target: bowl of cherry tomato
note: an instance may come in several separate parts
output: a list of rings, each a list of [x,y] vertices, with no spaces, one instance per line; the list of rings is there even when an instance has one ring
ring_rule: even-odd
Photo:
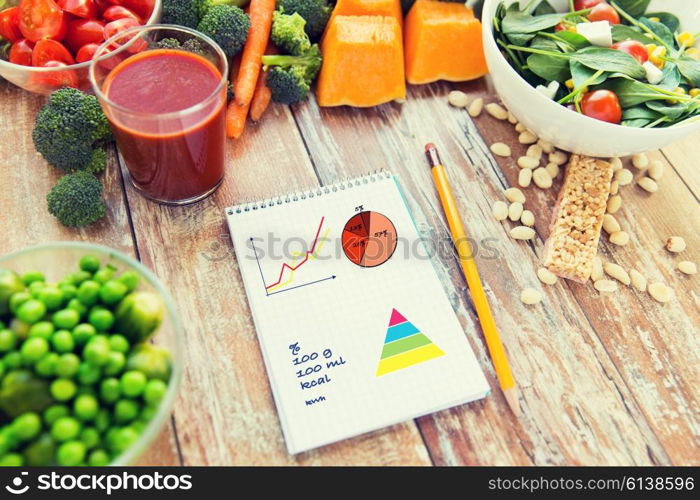
[[[119,32],[136,26],[154,24],[160,20],[162,9],[161,0],[20,0],[0,10],[0,76],[22,88],[36,93],[47,94],[61,87],[68,86],[85,90],[89,88],[88,70],[91,59],[96,50],[104,41]]]

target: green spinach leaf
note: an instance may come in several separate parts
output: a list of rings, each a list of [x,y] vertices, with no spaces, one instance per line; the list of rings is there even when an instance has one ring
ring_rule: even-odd
[[[647,37],[639,30],[631,26],[619,24],[620,25],[612,25],[612,33],[613,41],[616,42],[628,40],[635,40],[647,44],[652,41]]]
[[[578,88],[584,85],[593,86],[602,84],[609,77],[608,73],[604,73],[593,80],[591,80],[597,71],[586,66],[573,59],[570,62],[570,70],[575,87]]]
[[[663,79],[656,86],[663,89],[668,90],[674,90],[680,85],[681,79],[681,74],[676,64],[669,62],[667,62],[664,67],[663,72]]]
[[[565,81],[571,78],[571,73],[569,67],[569,61],[564,58],[558,58],[537,54],[531,54],[527,59],[527,64],[530,71],[548,82],[555,81]]]
[[[534,11],[534,14],[538,16],[541,15],[556,13],[556,11],[550,4],[547,0],[542,0],[537,6]]]
[[[654,89],[650,85],[628,78],[612,78],[605,82],[602,87],[612,91],[618,96],[622,108],[626,108],[633,107],[646,102],[654,100],[663,100],[668,98],[667,95]]]
[[[507,34],[519,33],[517,34],[534,33],[540,31],[544,31],[554,27],[563,19],[566,14],[559,13],[534,16],[521,12],[508,12],[502,22],[502,31]]]
[[[631,16],[637,18],[644,15],[652,0],[615,0],[616,4]]]
[[[641,17],[639,20],[641,24],[646,26],[654,33],[666,44],[670,47],[675,47],[675,39],[674,34],[670,31],[668,27],[660,22],[652,21],[646,17]]]
[[[687,113],[688,109],[687,104],[683,103],[672,105],[665,102],[659,101],[650,101],[646,103],[647,107],[652,110],[657,112],[663,116],[670,118],[672,120],[676,120],[680,119],[683,115]]]
[[[700,88],[700,62],[686,56],[677,59],[676,64],[680,72],[689,82],[694,88]]]
[[[624,52],[612,49],[595,47],[581,49],[581,50],[571,55],[572,59],[594,70],[602,70],[608,72],[617,72],[631,77],[640,79],[646,77],[646,72],[640,63],[632,56]]]
[[[588,47],[592,44],[583,36],[577,33],[569,31],[562,31],[551,35],[561,40],[565,43],[571,46],[576,50]]]
[[[651,18],[658,18],[662,24],[663,24],[673,33],[680,31],[680,22],[679,18],[675,15],[671,13],[667,12],[657,12],[655,13],[650,13],[646,14],[646,17]]]

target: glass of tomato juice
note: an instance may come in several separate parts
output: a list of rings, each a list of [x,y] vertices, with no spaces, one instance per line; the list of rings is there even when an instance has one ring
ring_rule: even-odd
[[[225,115],[228,66],[226,57],[221,48],[207,36],[192,29],[171,25],[150,25],[135,27],[118,33],[98,47],[91,64],[89,74],[94,90],[113,128],[121,161],[127,168],[132,184],[147,198],[161,203],[179,205],[199,201],[214,192],[224,177]]]

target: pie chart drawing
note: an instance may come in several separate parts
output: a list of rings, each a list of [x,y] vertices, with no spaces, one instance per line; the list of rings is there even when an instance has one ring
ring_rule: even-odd
[[[342,234],[342,244],[345,255],[350,261],[359,266],[367,268],[377,267],[389,260],[395,251],[397,244],[397,236],[395,226],[387,217],[380,213],[371,211],[364,211],[355,215],[345,224]]]

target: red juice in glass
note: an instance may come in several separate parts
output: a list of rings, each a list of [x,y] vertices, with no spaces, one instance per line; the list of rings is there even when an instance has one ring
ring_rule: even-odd
[[[213,63],[214,58],[179,49],[156,49],[143,50],[146,46],[140,39],[122,45],[121,60],[105,65],[104,77],[99,84],[101,102],[112,125],[121,157],[128,170],[134,186],[147,197],[163,203],[182,204],[197,201],[212,193],[222,181],[224,173],[226,78],[225,57],[222,69]]]

